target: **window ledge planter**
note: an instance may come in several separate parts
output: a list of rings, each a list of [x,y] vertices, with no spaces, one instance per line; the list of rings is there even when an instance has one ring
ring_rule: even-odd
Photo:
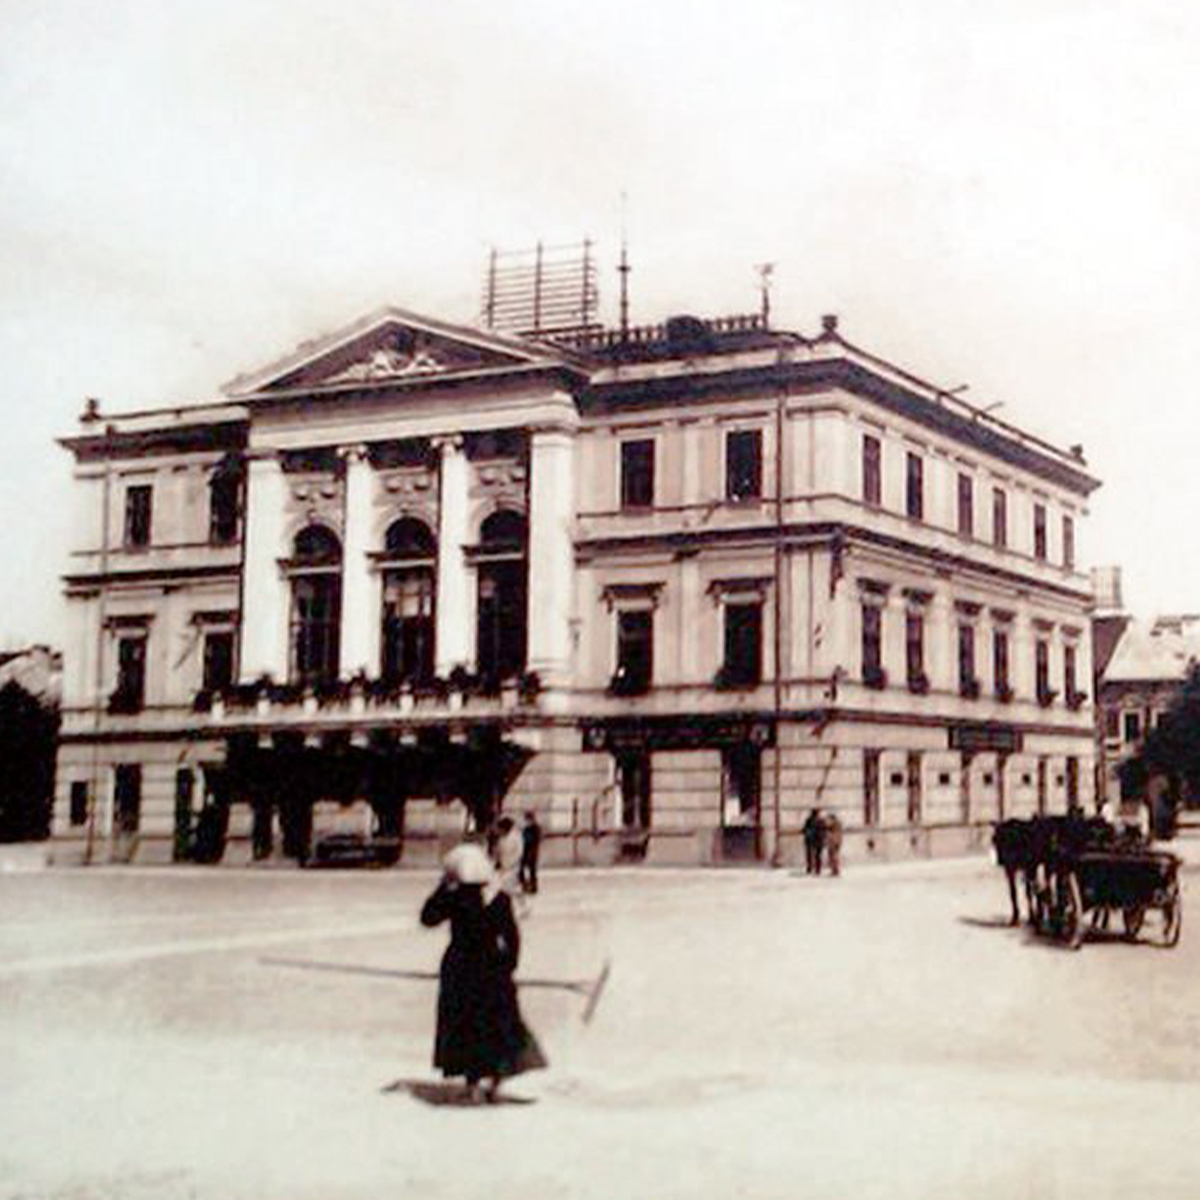
[[[863,673],[863,682],[866,687],[878,690],[886,689],[887,683],[887,672],[882,668],[864,668]]]
[[[928,677],[924,672],[920,672],[908,677],[907,682],[908,691],[916,695],[927,695],[930,689],[930,682]]]
[[[981,691],[979,680],[974,678],[960,681],[960,696],[966,699],[974,700],[979,698]]]

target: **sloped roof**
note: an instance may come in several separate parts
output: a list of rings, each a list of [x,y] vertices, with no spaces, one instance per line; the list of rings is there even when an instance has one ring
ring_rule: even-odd
[[[1131,619],[1114,651],[1105,674],[1105,682],[1123,682],[1169,680],[1181,680],[1185,675],[1189,664],[1193,659],[1200,660],[1200,616],[1159,617],[1152,623]]]

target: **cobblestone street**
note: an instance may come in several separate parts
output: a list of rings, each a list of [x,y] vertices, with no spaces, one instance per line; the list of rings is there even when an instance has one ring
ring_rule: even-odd
[[[446,933],[420,929],[415,916],[433,874],[201,870],[47,871],[0,876],[0,1182],[4,1198],[226,1200],[230,1198],[439,1197],[1035,1197],[1194,1197],[1200,1149],[1192,1133],[1200,1094],[1200,1012],[1195,993],[1200,951],[1186,912],[1194,874],[1184,872],[1185,933],[1177,950],[1156,947],[1152,920],[1139,944],[1091,940],[1077,954],[1008,928],[1004,878],[988,860],[976,859],[864,868],[837,880],[758,871],[634,871],[550,873],[528,919],[519,979],[586,983],[610,960],[612,976],[588,1025],[582,992],[534,985],[521,992],[524,1011],[552,1061],[549,1070],[510,1082],[510,1103],[473,1110],[447,1103],[430,1066],[436,984],[385,972],[435,972]]]

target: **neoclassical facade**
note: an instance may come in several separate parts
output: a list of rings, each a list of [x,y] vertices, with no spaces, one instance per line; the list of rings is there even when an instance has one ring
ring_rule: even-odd
[[[674,319],[661,326],[550,343],[508,339],[387,308],[233,383],[211,404],[109,415],[91,407],[70,438],[79,513],[66,589],[70,619],[55,830],[60,859],[162,861],[308,854],[323,814],[355,811],[408,862],[427,862],[468,824],[500,811],[540,813],[550,862],[790,862],[803,855],[799,828],[812,806],[840,813],[850,856],[911,856],[978,845],[996,817],[1090,803],[1094,773],[1088,580],[1076,560],[1091,478],[1078,450],[1063,452],[852,346],[829,317],[815,338],[768,329],[760,318]]]

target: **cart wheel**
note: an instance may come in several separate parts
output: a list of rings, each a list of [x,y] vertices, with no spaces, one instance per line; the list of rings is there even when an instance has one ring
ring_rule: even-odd
[[[1163,942],[1168,947],[1173,947],[1177,945],[1181,936],[1182,913],[1182,905],[1177,882],[1173,883],[1166,901],[1162,906],[1163,918]]]
[[[1061,936],[1073,950],[1079,949],[1082,944],[1084,934],[1083,905],[1078,879],[1075,871],[1069,871],[1060,879],[1061,891],[1060,901],[1061,907],[1061,920],[1060,924]]]
[[[1124,908],[1122,912],[1125,936],[1129,940],[1135,940],[1143,927],[1146,911],[1145,906],[1137,905]]]

